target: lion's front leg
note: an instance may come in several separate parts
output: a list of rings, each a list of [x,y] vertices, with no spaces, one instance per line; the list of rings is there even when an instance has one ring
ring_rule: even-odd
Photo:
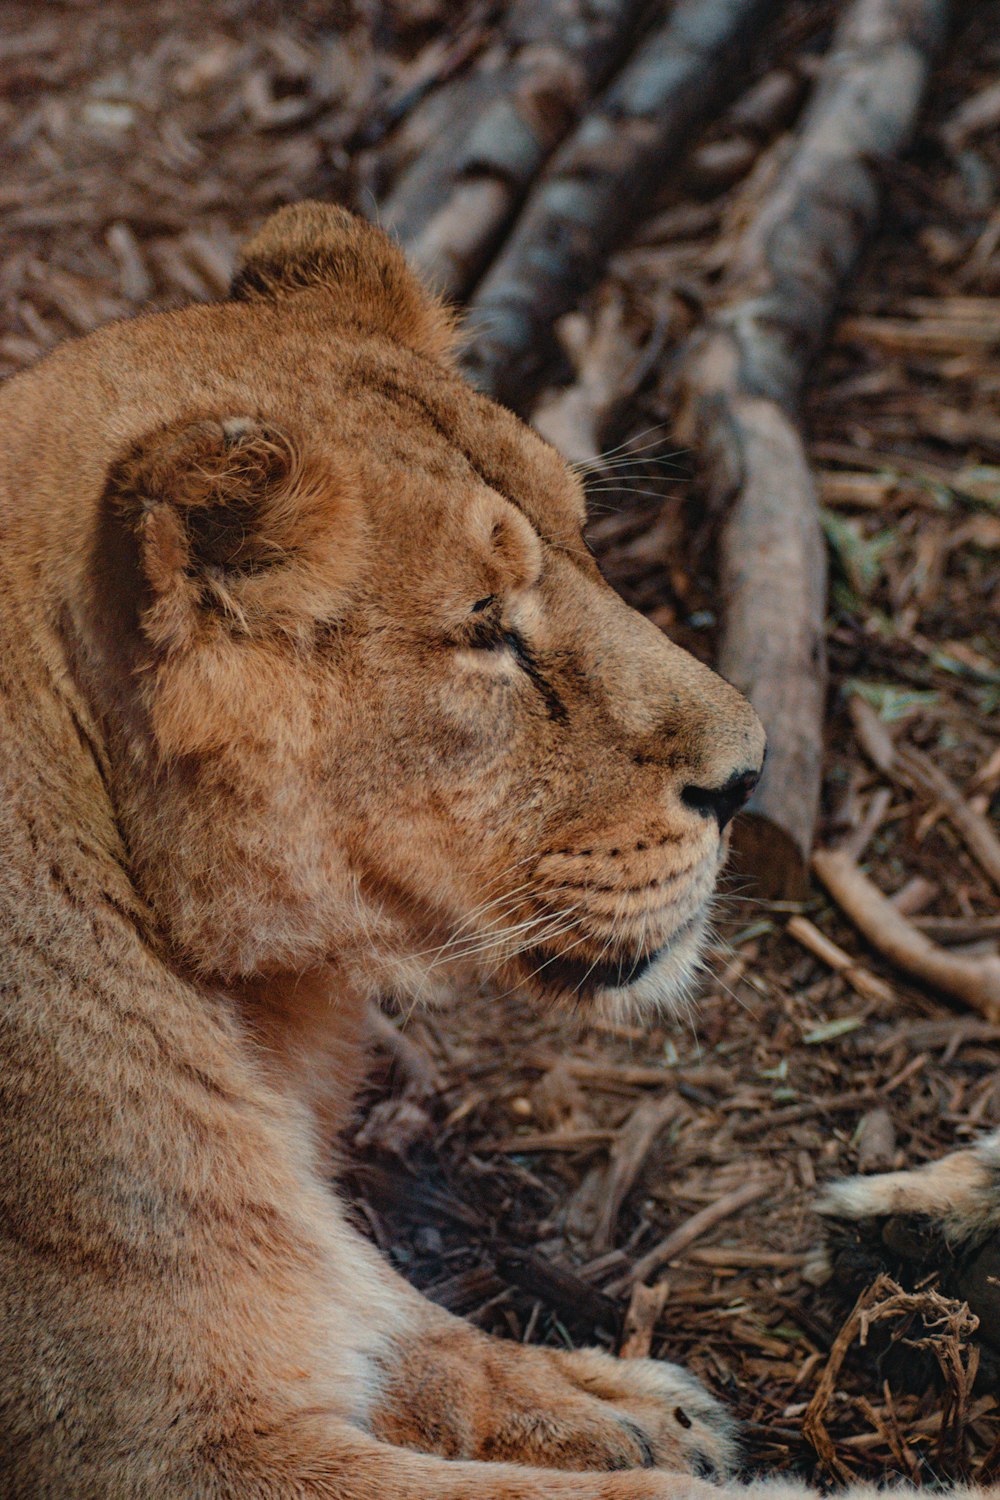
[[[471,1458],[569,1470],[659,1468],[714,1478],[728,1474],[734,1457],[733,1423],[723,1409],[696,1380],[675,1366],[648,1360],[621,1361],[597,1350],[557,1351],[496,1340],[414,1296],[412,1329],[394,1341],[384,1368],[383,1394],[371,1418],[374,1432],[393,1444],[456,1458]]]

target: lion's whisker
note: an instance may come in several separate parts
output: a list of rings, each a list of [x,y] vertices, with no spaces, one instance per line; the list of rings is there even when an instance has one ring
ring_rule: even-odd
[[[571,914],[567,912],[560,914],[547,913],[541,916],[527,919],[511,927],[502,928],[494,934],[482,934],[469,940],[464,946],[456,948],[454,952],[447,952],[449,944],[445,944],[437,951],[439,955],[428,969],[439,967],[443,964],[460,961],[494,949],[505,947],[519,933],[544,927]],[[533,931],[532,942],[537,941],[537,934]]]
[[[419,951],[408,955],[413,961],[425,958],[436,958],[452,949],[459,953],[464,952],[467,946],[479,946],[485,939],[497,935],[486,932],[473,933],[457,930],[446,941],[434,948]],[[490,920],[499,921],[509,913],[501,911]],[[544,915],[529,920],[536,922],[548,920]],[[509,929],[501,928],[497,930],[501,933]]]
[[[648,436],[654,433],[663,433],[670,429],[670,423],[657,423],[626,437],[621,442],[597,455],[593,458],[571,462],[568,466],[577,473],[585,472],[606,462],[613,457],[626,451],[630,453],[641,452],[643,447],[655,447],[661,438]],[[647,442],[641,446],[636,446],[642,438],[648,438]],[[680,453],[687,450],[676,450]]]

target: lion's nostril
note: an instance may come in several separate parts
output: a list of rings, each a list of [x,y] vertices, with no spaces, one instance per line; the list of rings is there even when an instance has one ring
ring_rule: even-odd
[[[736,772],[720,787],[703,787],[691,784],[682,790],[681,799],[686,805],[705,816],[715,817],[721,831],[747,801],[759,779],[760,772],[754,768]]]

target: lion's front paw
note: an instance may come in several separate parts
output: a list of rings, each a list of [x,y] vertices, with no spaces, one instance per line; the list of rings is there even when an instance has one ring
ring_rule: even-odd
[[[675,1365],[649,1360],[618,1360],[599,1351],[587,1350],[567,1353],[537,1350],[549,1368],[531,1371],[537,1394],[530,1407],[521,1401],[509,1409],[493,1436],[495,1456],[532,1464],[579,1469],[660,1468],[687,1472],[703,1478],[724,1478],[732,1469],[736,1455],[735,1430],[731,1417],[697,1380]]]

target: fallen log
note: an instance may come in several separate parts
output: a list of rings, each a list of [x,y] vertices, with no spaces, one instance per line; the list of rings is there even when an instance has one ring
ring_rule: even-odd
[[[927,985],[969,1006],[989,1021],[1000,1021],[1000,957],[992,954],[972,956],[959,955],[936,946],[891,904],[845,850],[816,850],[812,863],[817,875],[837,904],[874,947],[898,968]]]
[[[777,0],[679,0],[664,25],[649,37],[552,158],[528,199],[513,231],[477,291],[469,310],[467,326],[471,339],[465,358],[465,370],[483,391],[522,409],[550,344],[552,325],[594,280],[612,248],[620,245],[693,132],[739,80],[739,67],[768,12],[776,8]]]
[[[806,374],[824,339],[839,294],[878,215],[881,170],[912,134],[933,57],[946,29],[948,0],[854,0],[839,25],[796,137],[730,260],[719,306],[682,352],[675,376],[680,439],[700,455],[708,505],[725,518],[719,538],[719,570],[723,615],[718,668],[752,700],[769,734],[769,755],[764,775],[734,835],[738,857],[766,895],[796,898],[803,895],[820,796],[825,685],[826,554],[814,484],[798,425],[797,409]]]
[[[530,414],[531,424],[567,458],[593,475],[608,472],[598,465],[605,431],[628,405],[641,383],[662,364],[664,348],[674,332],[675,316],[667,306],[655,309],[652,330],[642,334],[629,326],[619,266],[587,309],[566,313],[555,325],[556,338],[574,371],[572,382],[542,391]],[[695,148],[679,173],[687,184],[714,194],[749,168],[797,107],[805,81],[798,73],[777,68],[752,84],[727,111],[718,124],[719,137]],[[705,211],[686,203],[646,223],[639,234],[655,246],[670,223],[668,237],[675,235],[674,222],[682,234],[706,219]],[[669,292],[670,274],[663,274],[664,290]]]
[[[469,79],[465,71],[471,60],[483,49],[487,32],[488,7],[473,7],[458,30],[434,37],[402,71],[391,88],[373,102],[367,119],[362,122],[351,144],[362,152],[382,147],[387,137],[392,136],[391,144],[383,149],[379,164],[383,171],[388,167],[390,177],[400,176],[433,137],[435,121],[445,117],[457,94],[467,89]]]
[[[380,223],[397,236],[412,264],[443,294],[461,298],[478,275],[548,156],[574,122],[588,99],[610,74],[633,41],[644,7],[643,0],[517,0],[505,22],[503,44],[488,52],[472,75],[454,81],[445,98],[427,102],[439,124],[434,136],[392,187],[380,208]]]

